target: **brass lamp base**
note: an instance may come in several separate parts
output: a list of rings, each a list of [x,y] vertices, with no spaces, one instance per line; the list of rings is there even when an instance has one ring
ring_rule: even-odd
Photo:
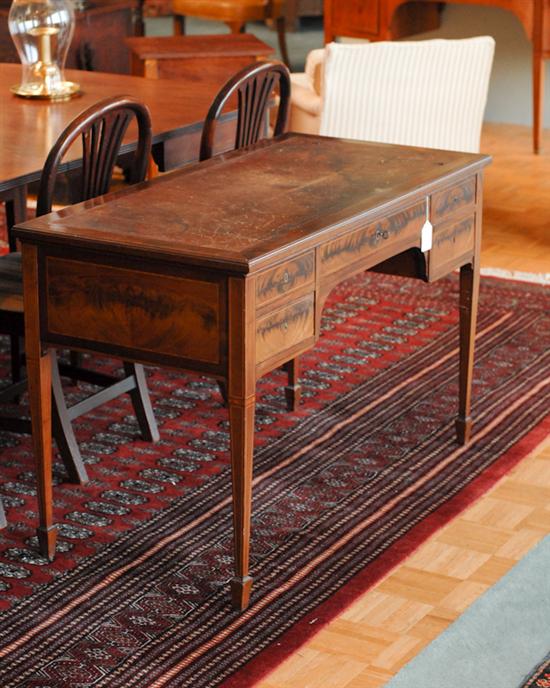
[[[34,90],[21,84],[12,86],[10,89],[11,92],[20,97],[31,99],[37,99],[55,101],[57,102],[66,101],[78,95],[81,93],[80,84],[68,81],[61,82],[61,89],[54,93],[47,93],[45,90],[39,91]]]

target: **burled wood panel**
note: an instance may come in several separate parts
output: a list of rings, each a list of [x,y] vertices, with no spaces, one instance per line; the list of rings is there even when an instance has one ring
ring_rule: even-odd
[[[352,263],[391,245],[402,246],[403,250],[409,246],[405,245],[417,239],[420,245],[420,233],[426,217],[426,206],[424,200],[408,209],[383,220],[372,224],[363,229],[357,230],[344,237],[328,243],[321,249],[321,274],[329,274],[347,266]]]
[[[217,283],[199,279],[168,276],[85,262],[50,257],[46,259],[47,326],[50,333],[101,343],[108,342],[113,345],[211,363],[218,363],[220,359],[220,288]]]
[[[312,284],[315,276],[315,255],[313,251],[265,272],[258,276],[256,283],[256,301],[258,305],[262,305],[271,301],[281,296],[292,292],[308,284]]]
[[[475,204],[476,196],[476,178],[474,176],[448,189],[433,194],[431,200],[431,220],[434,225],[444,219],[448,218],[452,214]]]
[[[473,251],[474,247],[475,227],[475,215],[472,215],[454,224],[450,224],[435,228],[433,238],[433,243],[429,258],[430,271],[430,278],[435,278],[448,271],[448,265],[452,263],[454,259],[457,259]]]
[[[260,363],[290,348],[314,335],[314,295],[310,294],[295,303],[259,320],[256,329],[256,363]]]

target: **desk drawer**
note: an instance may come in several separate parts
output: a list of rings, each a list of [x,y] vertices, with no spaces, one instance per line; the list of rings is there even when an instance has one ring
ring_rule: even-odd
[[[476,178],[472,177],[446,190],[433,194],[431,198],[431,219],[433,226],[446,219],[457,211],[461,211],[469,207],[473,207],[476,200]]]
[[[315,275],[315,257],[313,251],[306,254],[277,267],[273,268],[258,276],[256,284],[256,302],[258,306],[268,303],[281,296],[292,292],[308,284],[313,284]]]
[[[424,200],[410,208],[366,227],[352,232],[345,236],[330,242],[322,248],[321,257],[321,272],[326,275],[348,266],[359,260],[363,260],[371,254],[374,256],[391,247],[396,253],[412,246],[415,242],[420,243],[421,230],[426,218],[426,204]],[[374,259],[372,265],[384,258]]]
[[[271,357],[291,348],[295,345],[314,335],[314,294],[310,294],[291,305],[280,309],[258,321],[256,329],[256,364],[262,363]]]
[[[470,216],[457,222],[442,225],[434,229],[433,242],[432,248],[429,254],[429,275],[431,280],[436,279],[460,265],[460,259],[472,253],[474,249],[475,233],[475,214]]]

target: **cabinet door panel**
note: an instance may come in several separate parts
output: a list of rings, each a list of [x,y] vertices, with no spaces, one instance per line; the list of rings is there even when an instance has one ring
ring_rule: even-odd
[[[332,7],[333,27],[335,35],[358,35],[364,33],[369,34],[377,34],[379,30],[379,4],[380,0],[347,0],[343,2],[340,0],[332,0]]]

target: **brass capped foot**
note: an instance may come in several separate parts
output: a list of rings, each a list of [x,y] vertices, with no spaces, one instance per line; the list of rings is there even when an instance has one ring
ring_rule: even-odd
[[[253,580],[251,576],[245,576],[243,577],[234,577],[231,581],[231,591],[232,605],[234,609],[241,611],[245,610],[248,606]]]

